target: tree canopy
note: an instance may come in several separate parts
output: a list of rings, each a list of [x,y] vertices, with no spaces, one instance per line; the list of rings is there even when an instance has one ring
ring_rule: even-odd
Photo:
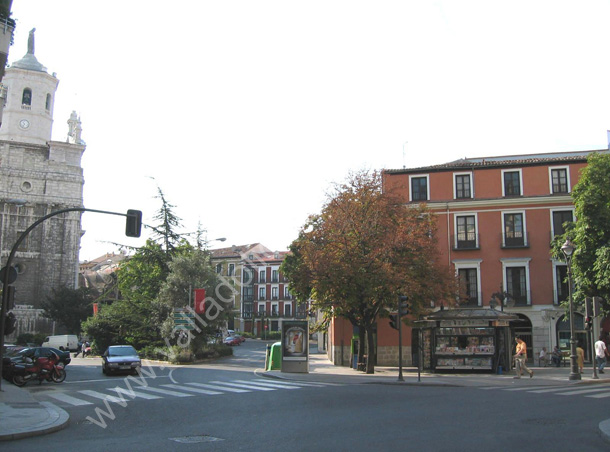
[[[298,237],[290,246],[291,252],[282,265],[282,270],[291,282],[291,289],[297,298],[304,300],[311,298],[315,306],[347,319],[365,335],[368,345],[367,373],[373,373],[373,328],[379,316],[396,309],[399,295],[408,295],[413,312],[417,314],[427,308],[432,300],[449,299],[457,292],[452,270],[435,259],[438,254],[435,238],[436,226],[434,217],[422,206],[406,206],[397,198],[382,191],[381,174],[377,172],[360,171],[349,176],[346,182],[334,186],[320,214],[312,215],[300,231]]]
[[[574,187],[572,193],[575,209],[575,221],[571,224],[566,225],[566,233],[560,237],[556,238],[553,251],[555,256],[560,259],[564,258],[560,250],[561,246],[569,236],[575,248],[572,260],[572,270],[574,278],[574,299],[578,302],[587,297],[599,296],[605,298],[604,309],[608,313],[608,300],[610,300],[610,177],[610,154],[591,153],[588,159],[588,165],[581,170],[579,181]]]

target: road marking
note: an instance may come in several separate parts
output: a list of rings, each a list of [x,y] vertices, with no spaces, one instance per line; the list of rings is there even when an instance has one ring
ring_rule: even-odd
[[[51,394],[47,394],[51,397],[59,401],[75,406],[91,405],[92,403],[69,395],[64,393],[53,393]]]
[[[237,383],[249,384],[257,386],[267,387],[267,388],[290,389],[301,389],[301,387],[292,385],[284,385],[280,383],[264,382],[260,382],[252,380],[247,381],[245,380],[233,380]]]
[[[550,387],[548,386],[529,386],[531,387],[524,386],[526,387],[507,388],[503,388],[503,390],[508,391],[526,391],[542,389],[547,389]]]
[[[161,389],[161,388],[146,386],[148,387],[144,387],[140,388],[143,389],[147,391],[150,391],[166,395],[174,396],[179,397],[189,397],[193,395],[193,394],[184,393],[182,392],[173,391],[166,389]]]
[[[223,387],[215,385],[198,383],[196,382],[189,382],[191,383],[186,383],[186,384],[204,388],[220,390],[229,392],[238,393],[244,393],[251,392],[250,390],[234,388],[230,387]]]
[[[587,393],[596,392],[606,391],[609,389],[607,388],[600,388],[586,389],[582,388],[584,389],[577,389],[573,391],[567,392],[563,392],[557,395],[570,395],[583,394]]]
[[[558,392],[573,390],[574,388],[573,386],[570,386],[566,387],[555,387],[546,389],[529,391],[535,393],[544,393],[555,392],[560,393]]]
[[[133,398],[137,397],[149,400],[158,399],[162,398],[161,397],[150,394],[143,393],[132,390],[131,391],[124,388],[119,387],[111,388],[111,390],[113,390],[117,392],[118,393],[126,395],[131,398]]]
[[[224,393],[216,391],[215,391],[191,387],[183,386],[175,384],[166,384],[161,386],[166,387],[173,389],[176,389],[194,392],[197,393],[211,395],[219,395]]]
[[[276,382],[283,385],[295,386],[304,387],[326,387],[330,385],[336,386],[336,384],[331,384],[315,382],[304,382],[296,381],[274,380],[270,381]],[[254,381],[269,383],[270,379],[263,378],[259,379],[251,380]]]
[[[248,385],[230,382],[214,381],[209,382],[213,384],[223,385],[227,385],[233,387],[248,389],[254,390],[267,391],[272,391],[276,390],[275,388],[271,388],[259,386]]]
[[[610,397],[610,392],[604,392],[604,393],[592,395],[588,395],[584,397],[597,398],[605,398]]]
[[[111,395],[102,393],[96,391],[88,390],[82,390],[77,392],[79,392],[79,393],[103,400],[107,400],[108,402],[115,403],[123,403],[126,401],[123,399],[121,399]]]

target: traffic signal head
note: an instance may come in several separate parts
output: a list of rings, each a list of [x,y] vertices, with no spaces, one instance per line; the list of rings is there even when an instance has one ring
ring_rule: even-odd
[[[126,229],[125,234],[129,237],[140,237],[141,232],[142,220],[142,212],[138,210],[131,210],[131,209],[127,211],[126,220]]]
[[[396,314],[390,314],[389,317],[389,321],[390,327],[394,329],[398,329],[397,316]]]
[[[586,330],[590,330],[592,327],[592,317],[587,316],[586,318],[585,316],[585,328]]]
[[[399,299],[399,315],[401,316],[408,315],[409,313],[409,309],[410,307],[408,303],[408,297],[406,296],[400,296]]]

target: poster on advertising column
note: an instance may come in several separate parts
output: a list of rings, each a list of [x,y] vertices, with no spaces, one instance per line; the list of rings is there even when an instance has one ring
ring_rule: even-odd
[[[308,321],[284,321],[282,324],[282,364],[281,368],[283,372],[308,373],[308,354],[309,349],[308,336]]]

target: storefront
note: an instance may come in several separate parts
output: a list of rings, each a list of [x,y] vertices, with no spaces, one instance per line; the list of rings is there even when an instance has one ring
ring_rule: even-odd
[[[422,320],[417,322],[419,328],[414,328],[414,335],[417,335],[417,342],[421,344],[421,350],[424,370],[441,372],[450,371],[466,371],[499,372],[500,368],[505,371],[511,368],[512,339],[511,322],[518,321],[518,316],[491,309],[475,308],[464,308],[437,311],[427,316]],[[418,357],[414,356],[414,362],[419,362]],[[415,352],[419,347],[414,347]]]

